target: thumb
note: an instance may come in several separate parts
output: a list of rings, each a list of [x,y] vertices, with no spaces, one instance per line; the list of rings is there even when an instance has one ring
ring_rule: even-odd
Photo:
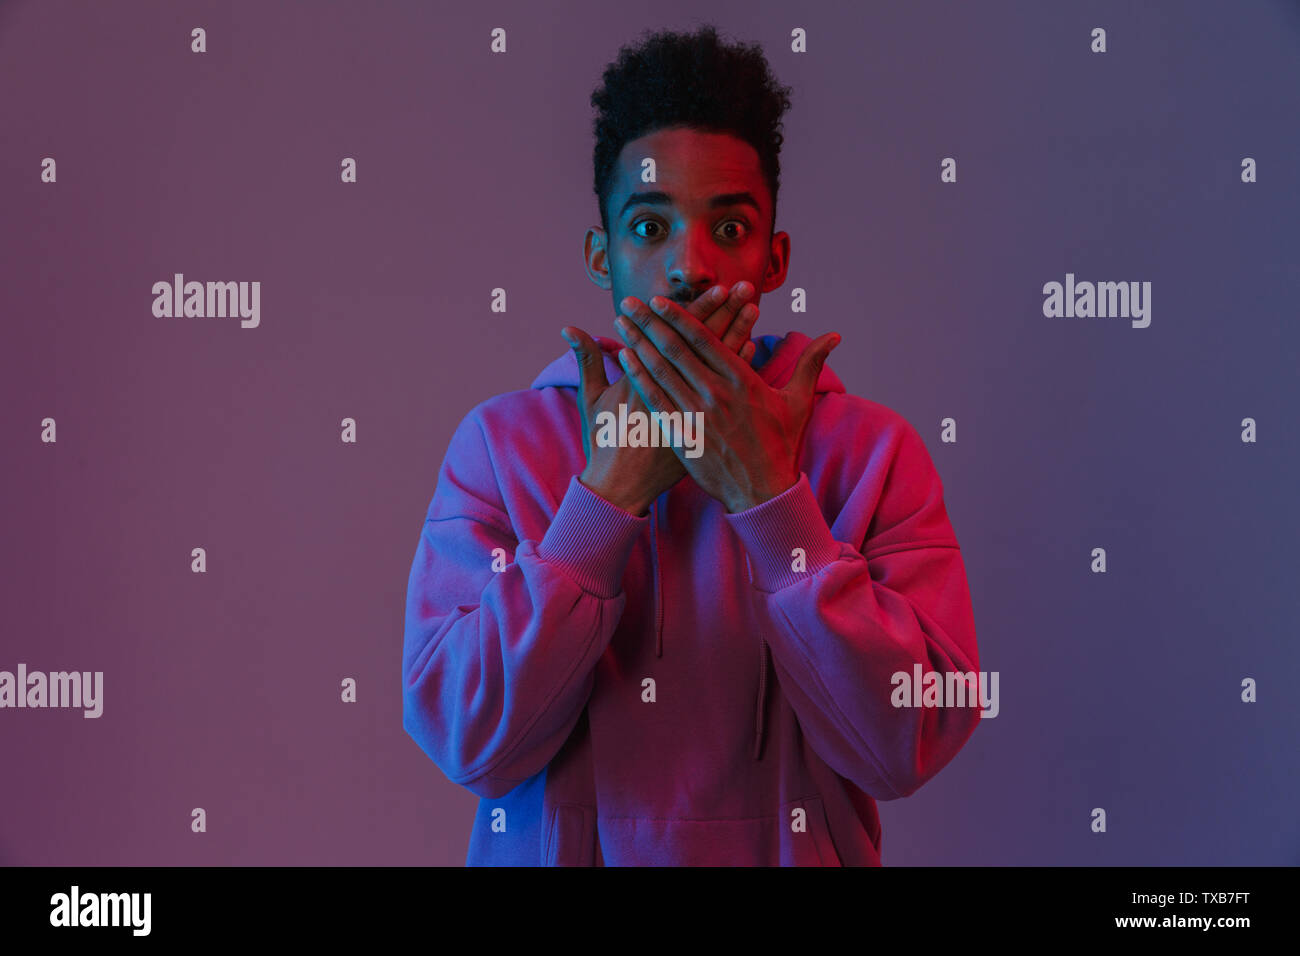
[[[574,351],[580,378],[578,393],[583,408],[588,409],[592,407],[597,398],[609,385],[606,378],[603,364],[602,351],[597,343],[583,330],[566,325],[561,331],[562,336]]]
[[[813,394],[817,380],[829,354],[842,340],[838,333],[830,332],[821,336],[807,345],[797,361],[795,372],[783,390],[797,394]]]

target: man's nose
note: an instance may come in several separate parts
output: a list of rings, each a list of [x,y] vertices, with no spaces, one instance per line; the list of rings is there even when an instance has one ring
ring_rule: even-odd
[[[709,257],[709,244],[707,236],[702,235],[700,230],[688,230],[681,234],[668,260],[668,280],[672,288],[672,295],[690,301],[716,283],[716,271]]]

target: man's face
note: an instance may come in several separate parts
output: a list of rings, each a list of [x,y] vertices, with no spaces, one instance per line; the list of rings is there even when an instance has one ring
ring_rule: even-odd
[[[615,312],[623,298],[631,295],[646,303],[657,294],[685,306],[715,284],[729,288],[743,278],[756,290],[750,301],[757,304],[762,293],[778,288],[784,281],[788,264],[789,236],[783,232],[771,236],[772,202],[755,148],[735,136],[680,127],[657,130],[624,145],[617,162],[608,203],[609,234],[594,226],[586,235],[586,254],[589,277],[601,288],[612,290]],[[655,159],[656,183],[641,182],[643,159]]]

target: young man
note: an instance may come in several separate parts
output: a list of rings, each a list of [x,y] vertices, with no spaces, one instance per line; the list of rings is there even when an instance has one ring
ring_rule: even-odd
[[[757,48],[722,46],[711,27],[693,35],[657,34],[610,65],[596,94],[595,186],[603,224],[586,235],[587,271],[627,320],[617,341],[565,326],[572,350],[546,367],[528,389],[496,396],[475,407],[453,433],[408,580],[403,671],[404,727],[448,777],[481,797],[469,844],[468,864],[621,865],[880,865],[881,834],[875,801],[909,795],[950,761],[979,722],[976,707],[895,707],[897,673],[978,671],[977,647],[964,565],[945,509],[941,482],[915,429],[884,405],[851,395],[824,362],[838,336],[768,335],[749,341],[760,296],[785,282],[791,239],[774,231],[781,115],[789,103]]]

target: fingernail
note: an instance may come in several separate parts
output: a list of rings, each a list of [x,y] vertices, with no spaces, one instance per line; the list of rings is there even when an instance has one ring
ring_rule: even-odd
[[[665,308],[666,300],[659,296],[655,296],[650,301],[651,308],[656,312],[660,312]]]

